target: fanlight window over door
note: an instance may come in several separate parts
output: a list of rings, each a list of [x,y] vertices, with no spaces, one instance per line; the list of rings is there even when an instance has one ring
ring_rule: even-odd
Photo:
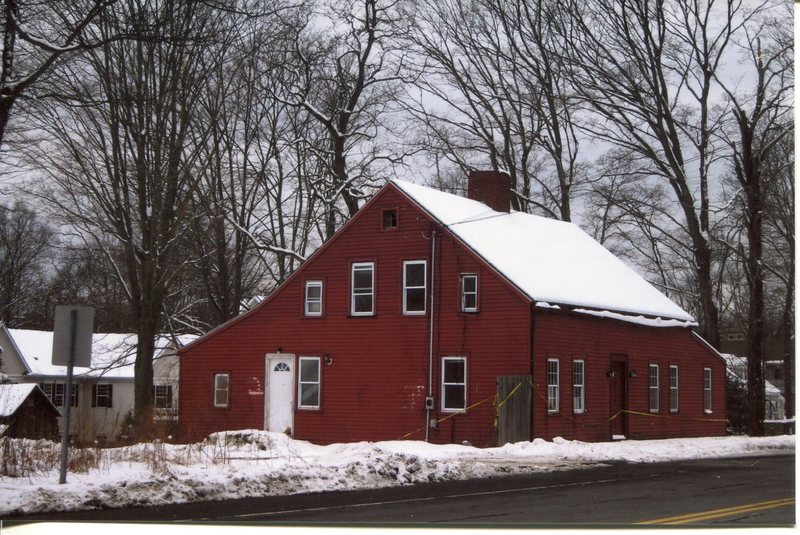
[[[291,371],[289,366],[287,363],[283,362],[278,362],[280,363],[277,363],[274,369],[275,372],[286,372]]]

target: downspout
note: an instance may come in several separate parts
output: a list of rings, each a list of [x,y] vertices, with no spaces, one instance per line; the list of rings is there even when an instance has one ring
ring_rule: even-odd
[[[432,389],[433,377],[433,355],[434,333],[434,306],[435,284],[435,264],[436,230],[431,230],[431,265],[430,302],[429,325],[429,352],[427,397],[432,399],[433,395]],[[434,407],[429,407],[426,402],[426,418],[425,441],[429,442],[429,435],[431,419],[431,412]]]
[[[530,441],[533,441],[535,434],[535,409],[535,396],[533,391],[535,364],[535,344],[536,322],[536,303],[531,301],[530,310],[530,330],[529,334],[530,356],[531,397],[530,418]]]

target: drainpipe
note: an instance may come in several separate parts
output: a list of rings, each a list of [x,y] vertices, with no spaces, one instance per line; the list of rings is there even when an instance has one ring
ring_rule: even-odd
[[[431,266],[430,301],[429,324],[429,345],[428,382],[427,397],[432,400],[433,394],[432,390],[433,386],[433,355],[434,333],[434,312],[435,278],[435,265],[436,231],[432,229],[431,236]],[[426,418],[425,441],[429,442],[429,435],[431,419],[431,412],[434,408],[426,403]]]

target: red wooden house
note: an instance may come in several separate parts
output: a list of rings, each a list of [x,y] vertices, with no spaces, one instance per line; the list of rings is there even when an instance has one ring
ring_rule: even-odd
[[[215,431],[252,428],[289,432],[296,438],[322,443],[409,438],[441,443],[468,441],[481,447],[509,441],[561,437],[591,441],[608,440],[617,435],[632,438],[660,438],[725,434],[725,363],[718,353],[692,331],[695,320],[573,224],[509,211],[510,192],[508,176],[496,172],[471,173],[468,199],[402,181],[389,181],[364,207],[272,294],[252,310],[219,327],[181,350],[179,422],[183,441],[197,440]]]

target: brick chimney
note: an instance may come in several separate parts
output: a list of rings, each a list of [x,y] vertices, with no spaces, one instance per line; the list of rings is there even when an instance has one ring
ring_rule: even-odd
[[[494,210],[500,212],[510,212],[511,195],[510,180],[510,176],[504,172],[494,171],[473,171],[468,174],[468,198],[474,200],[484,203]]]

